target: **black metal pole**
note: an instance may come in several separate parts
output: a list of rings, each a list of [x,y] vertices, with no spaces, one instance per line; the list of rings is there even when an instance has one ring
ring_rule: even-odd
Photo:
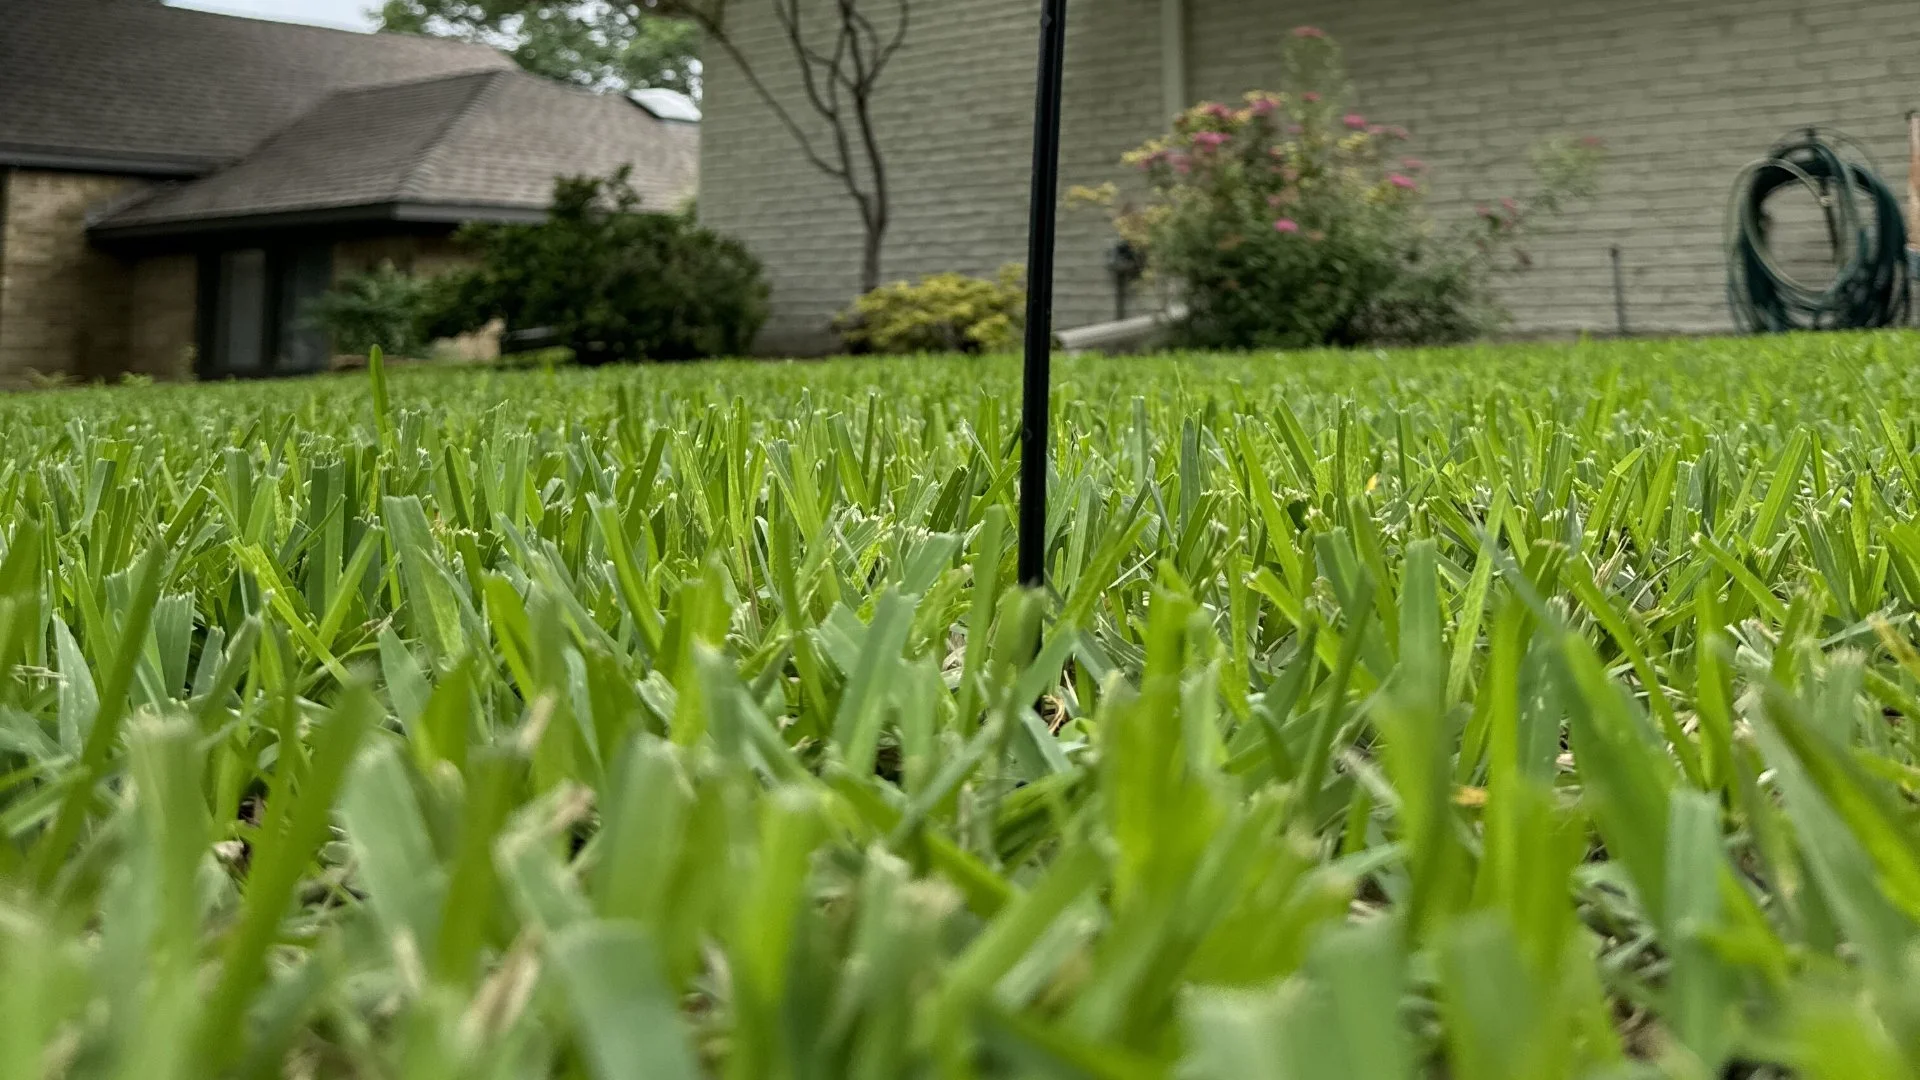
[[[1043,0],[1033,154],[1021,439],[1022,449],[1018,544],[1018,568],[1021,584],[1030,587],[1043,587],[1046,579],[1046,519],[1053,289],[1067,0]]]
[[[1630,335],[1624,277],[1622,248],[1616,244],[1611,247],[1611,259],[1618,335],[1624,338]]]

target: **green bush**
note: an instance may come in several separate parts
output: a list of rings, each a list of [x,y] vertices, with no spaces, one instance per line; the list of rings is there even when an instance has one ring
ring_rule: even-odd
[[[428,281],[396,269],[391,262],[382,262],[377,268],[342,278],[330,291],[306,304],[303,314],[308,323],[330,334],[334,352],[363,355],[376,345],[391,355],[413,357],[422,355],[428,342],[421,332],[420,318]]]
[[[936,353],[988,353],[1012,349],[1024,324],[1025,287],[1023,267],[1009,264],[991,281],[953,273],[934,274],[914,283],[900,282],[884,286],[858,299],[839,319],[837,325],[848,347],[857,352],[889,354]]]
[[[1510,198],[1463,229],[1439,230],[1425,207],[1424,163],[1398,154],[1406,129],[1377,124],[1355,110],[1338,46],[1321,31],[1306,26],[1293,32],[1287,55],[1288,90],[1250,93],[1241,107],[1205,102],[1179,117],[1171,133],[1128,154],[1125,161],[1145,173],[1145,202],[1117,209],[1116,222],[1125,237],[1148,252],[1151,268],[1181,296],[1187,312],[1174,329],[1180,343],[1194,347],[1240,348],[1460,341],[1479,335],[1505,319],[1489,288],[1493,261],[1533,224],[1593,189],[1601,154],[1596,140],[1551,142],[1536,155],[1540,190],[1525,204]],[[1119,191],[1110,185],[1089,195],[1116,205]]]
[[[475,331],[498,318],[508,331],[548,329],[583,362],[690,359],[744,353],[766,320],[768,291],[758,261],[739,243],[700,226],[687,214],[645,214],[624,170],[604,178],[564,178],[557,182],[549,219],[537,225],[475,225],[462,230],[461,238],[479,254],[479,267],[451,275],[430,290],[423,327],[431,338]]]

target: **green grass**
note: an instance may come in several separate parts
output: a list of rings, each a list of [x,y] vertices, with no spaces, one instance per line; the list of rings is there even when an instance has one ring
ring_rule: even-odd
[[[1048,594],[1012,587],[1018,372],[1014,362],[911,361],[554,372],[405,372],[269,384],[61,391],[0,399],[0,1080],[54,1077],[1128,1078],[1896,1077],[1920,1074],[1920,634],[1920,380],[1913,337],[1849,337],[1061,363]]]

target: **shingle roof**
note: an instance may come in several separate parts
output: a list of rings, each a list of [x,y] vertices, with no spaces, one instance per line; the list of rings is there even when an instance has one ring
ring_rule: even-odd
[[[0,0],[0,162],[89,161],[133,171],[190,174],[233,160],[327,96],[343,89],[511,67],[509,59],[486,47],[408,35],[373,35],[233,17],[164,6],[151,0]]]
[[[698,176],[699,128],[660,119],[620,96],[579,90],[515,70],[488,78],[488,88],[441,140],[416,176],[417,187],[408,193],[416,201],[547,206],[551,201],[555,175],[604,175],[623,165],[632,165],[632,183],[650,210],[673,210],[694,194]]]
[[[550,202],[556,175],[605,174],[624,164],[632,167],[634,186],[650,209],[671,210],[694,192],[698,163],[698,128],[658,119],[620,96],[593,94],[510,69],[347,91],[330,96],[231,166],[202,179],[161,189],[144,200],[116,209],[93,225],[97,235],[136,235],[203,227],[209,222],[268,221],[276,215],[355,209],[380,217],[419,220],[537,217]]]

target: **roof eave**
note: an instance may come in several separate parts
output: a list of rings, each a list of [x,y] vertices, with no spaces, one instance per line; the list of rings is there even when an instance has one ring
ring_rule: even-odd
[[[136,154],[108,151],[0,143],[0,167],[95,173],[162,178],[188,178],[200,176],[219,166],[220,162],[207,158]]]
[[[215,216],[201,216],[114,224],[109,220],[89,228],[90,237],[100,243],[210,236],[214,234],[252,232],[375,223],[460,225],[472,222],[511,223],[537,223],[547,218],[546,208],[512,204],[444,203],[398,201],[354,206],[320,207]]]

